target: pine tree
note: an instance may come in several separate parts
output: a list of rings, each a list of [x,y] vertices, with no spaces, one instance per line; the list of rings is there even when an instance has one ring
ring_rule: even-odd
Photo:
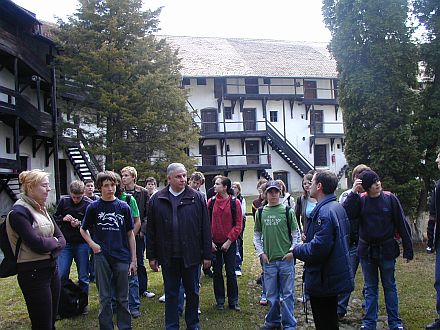
[[[417,49],[410,39],[412,31],[406,26],[408,11],[407,0],[366,0],[362,1],[344,0],[324,0],[323,12],[326,24],[332,35],[330,49],[337,62],[340,84],[339,102],[344,111],[344,122],[346,134],[345,154],[351,168],[361,163],[365,163],[379,173],[384,188],[397,194],[407,214],[412,217],[417,205],[421,182],[417,178],[420,155],[416,139],[412,133],[413,115],[417,108]]]
[[[163,180],[166,164],[175,161],[183,162],[190,170],[195,162],[185,154],[185,149],[197,139],[197,131],[192,124],[191,116],[186,108],[184,91],[179,88],[179,62],[175,53],[164,40],[160,40],[152,34],[157,31],[159,11],[142,11],[142,0],[80,0],[79,10],[65,22],[59,21],[60,27],[57,38],[63,51],[60,60],[60,69],[63,75],[64,90],[79,95],[83,102],[75,104],[74,111],[80,113],[81,125],[94,153],[106,155],[106,168],[117,170],[126,165],[136,166],[142,177],[153,174]],[[71,100],[64,103],[64,110],[71,110]],[[97,124],[97,129],[85,130],[84,127],[93,127]]]

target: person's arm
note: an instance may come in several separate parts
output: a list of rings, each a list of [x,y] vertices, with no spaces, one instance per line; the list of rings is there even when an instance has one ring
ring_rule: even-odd
[[[389,197],[391,198],[393,211],[392,209],[393,220],[397,225],[397,230],[402,240],[403,250],[403,258],[407,259],[407,261],[412,260],[414,255],[411,237],[411,229],[407,221],[402,207],[399,200],[395,195],[391,194]]]
[[[242,217],[245,218],[246,216],[246,201],[244,197],[242,197],[241,203]]]
[[[147,257],[149,260],[149,265],[153,271],[158,272],[159,270],[159,266],[157,258],[156,241],[156,217],[154,207],[154,202],[157,197],[153,195],[150,199],[148,204],[147,215],[148,220],[146,228],[147,242],[147,247],[146,251],[147,253]]]
[[[241,233],[243,223],[242,219],[242,215],[241,204],[239,200],[235,198],[236,207],[235,222],[236,222],[234,227],[230,230],[227,236],[228,237],[227,241],[223,244],[221,249],[224,251],[227,251],[232,243],[237,240],[237,239]],[[232,203],[232,198],[231,201]]]
[[[136,245],[134,232],[133,230],[129,230],[128,232],[127,230],[128,241],[130,250],[131,260],[129,267],[129,275],[138,273],[137,272],[137,264],[136,249]]]
[[[321,263],[326,260],[332,249],[335,243],[335,229],[333,225],[333,220],[329,218],[322,217],[317,220],[321,223],[318,229],[315,233],[311,241],[302,244],[296,245],[293,249],[293,256],[303,261],[310,263]],[[316,220],[309,224],[309,226],[319,226],[313,222],[317,221]]]
[[[65,241],[63,235],[58,231],[54,232],[54,236],[47,237],[41,236],[36,232],[32,226],[33,220],[31,213],[23,208],[23,210],[14,210],[10,213],[9,218],[10,223],[11,227],[18,235],[22,240],[32,251],[43,254],[46,253],[51,253],[58,250],[58,249],[62,249],[65,245]]]
[[[203,196],[199,198],[202,211],[202,231],[201,235],[202,239],[202,259],[203,269],[207,269],[211,267],[212,253],[212,243],[211,222],[208,213],[208,208],[206,204],[206,201]]]
[[[434,241],[436,221],[436,207],[435,203],[436,197],[436,189],[434,189],[429,200],[429,216],[427,230],[427,252],[434,252]]]

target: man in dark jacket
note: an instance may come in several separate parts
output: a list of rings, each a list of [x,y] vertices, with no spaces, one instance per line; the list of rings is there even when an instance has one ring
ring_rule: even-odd
[[[88,197],[84,196],[84,182],[76,180],[71,182],[70,187],[70,196],[63,196],[58,205],[54,217],[62,232],[66,240],[66,245],[58,259],[60,277],[62,281],[67,280],[69,277],[72,261],[75,260],[78,276],[78,284],[82,291],[88,295],[89,287],[89,247],[83,238],[80,233],[80,226],[88,206],[92,202]],[[85,309],[84,312],[85,313],[89,309]]]
[[[305,261],[304,280],[306,293],[309,294],[315,326],[317,330],[323,329],[328,330],[339,329],[337,312],[338,294],[352,292],[354,285],[353,274],[350,267],[350,258],[348,249],[349,241],[349,221],[343,207],[337,202],[334,192],[338,184],[338,180],[335,174],[329,171],[316,172],[313,177],[310,195],[319,202],[311,213],[311,221],[305,232],[306,238],[304,244],[296,245],[292,251],[295,258]]]
[[[152,271],[159,271],[159,265],[161,266],[166,298],[165,303],[165,329],[179,329],[178,298],[179,287],[182,282],[186,295],[185,321],[188,329],[192,330],[200,328],[198,311],[199,299],[199,274],[200,264],[203,263],[203,268],[209,268],[211,263],[211,249],[212,243],[210,222],[204,197],[198,192],[187,186],[187,172],[183,164],[177,163],[171,163],[167,169],[168,185],[151,197],[148,207],[147,238],[147,254]]]
[[[360,174],[353,190],[343,204],[350,218],[359,218],[359,233],[358,254],[364,278],[365,298],[365,313],[362,324],[361,329],[376,329],[378,306],[378,283],[379,271],[383,288],[388,319],[388,325],[391,330],[403,330],[402,321],[399,316],[398,303],[398,294],[395,279],[395,267],[396,259],[400,253],[400,247],[396,240],[397,234],[401,237],[403,248],[403,257],[408,261],[413,259],[413,252],[410,229],[399,201],[396,196],[389,192],[383,191],[379,177],[373,170],[365,170]],[[362,188],[366,193],[362,195],[357,194]]]
[[[429,254],[435,250],[436,254],[435,271],[435,281],[434,286],[436,290],[436,312],[440,318],[440,227],[438,224],[440,221],[440,180],[436,182],[435,188],[431,196],[429,207],[429,218],[427,231],[428,243],[427,250]],[[426,329],[440,329],[440,319],[436,319],[434,322],[426,326]],[[438,167],[440,170],[440,153],[438,153],[436,161]]]

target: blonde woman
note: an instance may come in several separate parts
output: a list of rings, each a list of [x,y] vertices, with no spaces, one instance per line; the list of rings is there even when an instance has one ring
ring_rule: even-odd
[[[18,177],[22,186],[21,198],[15,203],[7,219],[7,230],[10,243],[14,252],[18,239],[22,239],[17,259],[18,273],[17,278],[24,297],[33,329],[45,330],[55,329],[55,319],[57,314],[60,291],[60,279],[57,266],[57,257],[65,246],[66,242],[59,228],[52,220],[48,213],[45,205],[50,191],[49,178],[49,173],[39,170],[23,171]]]

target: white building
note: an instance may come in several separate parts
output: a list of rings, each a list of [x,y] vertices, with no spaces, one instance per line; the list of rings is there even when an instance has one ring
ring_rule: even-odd
[[[340,187],[345,189],[347,164],[344,154],[344,143],[343,114],[338,104],[336,63],[330,56],[325,44],[286,41],[165,36],[166,40],[175,48],[179,49],[182,66],[182,85],[188,92],[188,109],[194,114],[193,118],[200,128],[199,144],[190,148],[190,155],[198,158],[198,169],[207,175],[207,189],[212,178],[215,174],[225,174],[233,181],[240,181],[244,194],[256,194],[256,183],[259,177],[282,179],[290,191],[301,191],[301,177],[311,169],[329,169],[335,172],[340,180]]]

